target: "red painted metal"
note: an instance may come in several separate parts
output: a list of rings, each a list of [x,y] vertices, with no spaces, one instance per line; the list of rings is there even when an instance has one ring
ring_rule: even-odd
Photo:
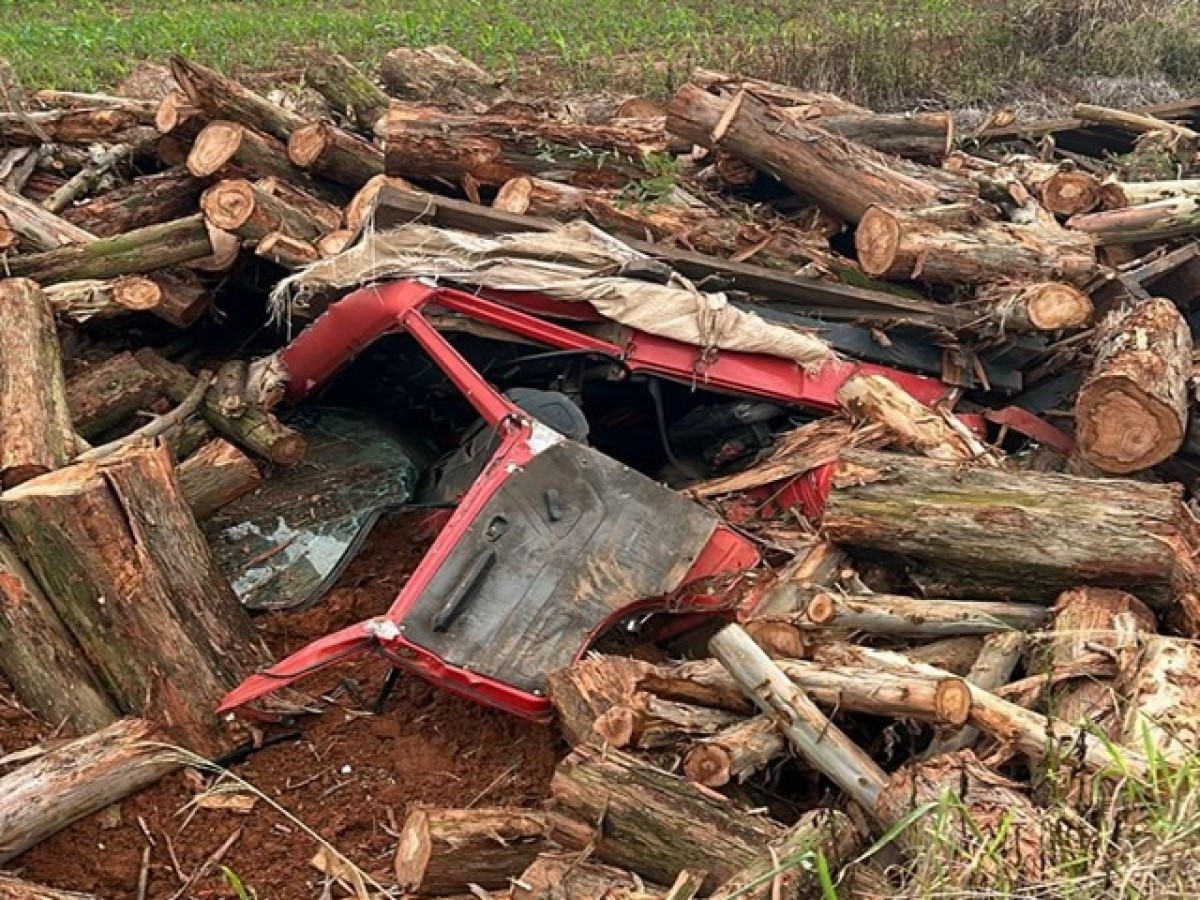
[[[1063,454],[1068,456],[1073,453],[1075,445],[1071,436],[1027,410],[1013,405],[999,410],[989,410],[984,415],[988,421],[1007,427]]]

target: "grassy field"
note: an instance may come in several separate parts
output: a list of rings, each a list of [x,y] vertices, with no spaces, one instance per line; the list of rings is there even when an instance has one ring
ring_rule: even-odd
[[[874,105],[992,101],[1033,91],[1078,91],[1078,80],[1090,75],[1165,81],[1184,92],[1200,86],[1200,0],[847,0],[834,4],[770,0],[419,0],[208,0],[156,2],[149,0],[7,0],[0,49],[30,86],[87,89],[112,85],[138,61],[180,52],[245,76],[248,70],[288,78],[301,70],[306,48],[319,45],[336,49],[369,67],[391,46],[447,43],[497,70],[549,87],[630,89],[662,96],[699,64],[833,89]]]

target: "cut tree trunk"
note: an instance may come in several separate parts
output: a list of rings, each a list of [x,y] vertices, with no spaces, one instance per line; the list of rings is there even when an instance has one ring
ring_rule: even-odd
[[[348,229],[337,229],[321,236],[316,242],[315,246],[321,259],[337,255],[345,250],[353,243],[356,236],[355,232]]]
[[[430,109],[393,107],[387,117],[386,174],[412,178],[440,178],[460,182],[469,176],[480,185],[500,186],[511,179],[529,174],[589,187],[619,187],[631,180],[646,177],[645,155],[666,152],[666,138],[662,128],[630,121],[603,126],[573,125],[544,120],[531,121],[496,117],[451,115]]]
[[[922,637],[942,637],[964,635],[984,635],[1003,631],[1036,629],[1046,622],[1050,615],[1044,606],[1014,603],[957,601],[878,594],[849,595],[831,592],[815,594],[805,611],[787,616],[787,621],[799,628],[832,628],[880,635]]]
[[[195,273],[186,268],[173,268],[156,271],[147,277],[158,291],[159,301],[150,312],[178,328],[188,328],[200,319],[210,306],[211,296],[205,285]]]
[[[952,150],[955,134],[952,114],[944,113],[930,113],[842,114],[815,118],[802,113],[794,118],[798,123],[818,126],[823,130],[882,153],[939,163]]]
[[[60,109],[28,113],[0,112],[0,131],[7,145],[38,145],[48,141],[59,144],[104,144],[120,142],[123,136],[137,128],[139,124],[137,116],[125,110],[98,108],[94,109]]]
[[[371,132],[378,121],[387,111],[391,100],[383,91],[342,55],[317,51],[305,70],[304,82],[323,96],[334,110],[353,119],[361,131]]]
[[[625,702],[637,692],[639,680],[654,669],[650,664],[623,656],[596,656],[588,657],[565,668],[549,674],[547,678],[547,691],[556,713],[558,726],[571,746],[595,740],[594,723],[612,708]]]
[[[119,714],[76,642],[6,536],[0,531],[0,671],[24,704],[48,723],[65,726],[70,734],[85,734],[115,721]]]
[[[205,183],[190,174],[185,168],[179,167],[155,174],[141,177],[81,204],[64,210],[61,217],[97,237],[112,237],[135,229],[167,222],[187,216],[195,211]]]
[[[248,181],[235,179],[221,181],[204,192],[201,198],[201,207],[207,222],[216,228],[236,235],[246,241],[259,242],[269,233],[280,232],[301,240],[311,241],[319,236],[321,230],[316,223],[299,209],[270,194]]]
[[[5,264],[11,275],[32,278],[44,284],[91,279],[108,279],[131,274],[141,274],[183,263],[203,259],[212,255],[213,249],[203,216],[195,216],[141,228],[128,232],[82,244],[65,245],[54,250],[9,258]]]
[[[710,650],[742,690],[772,719],[799,754],[814,768],[823,774],[866,810],[874,812],[877,799],[887,783],[887,776],[872,759],[830,722],[805,693],[792,683],[738,625],[728,625],[710,639]]]
[[[697,743],[684,757],[683,770],[689,779],[704,786],[714,788],[721,787],[733,781],[740,783],[788,754],[788,743],[769,716],[759,715],[741,722]]]
[[[900,556],[946,570],[970,584],[1004,586],[1011,597],[1049,603],[1063,590],[1085,585],[1129,588],[1158,610],[1179,610],[1189,631],[1200,623],[1200,598],[1193,554],[1197,545],[1197,524],[1182,502],[1180,486],[1116,480],[1096,480],[1057,474],[970,468],[920,458],[847,449],[838,463],[823,519],[824,535],[839,544]]]
[[[626,871],[594,862],[579,852],[556,851],[539,854],[535,861],[512,882],[512,900],[633,900],[640,890],[651,890],[657,898],[662,894]]]
[[[255,182],[258,188],[290,205],[305,214],[323,234],[341,228],[343,221],[343,211],[333,204],[312,194],[290,181],[270,176]]]
[[[0,495],[0,517],[63,620],[100,673],[122,712],[141,715],[162,724],[173,738],[203,755],[231,749],[213,710],[221,697],[265,661],[268,652],[220,571],[183,498],[168,449],[132,449],[92,463],[83,463],[34,479]]]
[[[116,722],[96,732],[50,751],[37,760],[0,777],[0,864],[5,863],[79,819],[119,801],[152,784],[182,764],[179,754],[159,744],[160,736],[148,722],[133,719]]]
[[[426,896],[460,895],[468,892],[472,884],[487,890],[507,889],[514,878],[522,873],[548,846],[550,827],[546,813],[514,808],[443,809],[419,807],[410,811],[401,829],[395,859],[396,879],[402,890]]]
[[[688,79],[692,84],[718,96],[730,98],[744,91],[752,93],[766,102],[776,106],[788,108],[807,108],[813,117],[845,115],[870,115],[872,110],[850,102],[833,93],[810,91],[789,85],[701,68],[695,68]]]
[[[23,254],[51,250],[69,244],[84,243],[95,240],[95,236],[22,196],[8,191],[0,186],[0,213],[4,216],[8,229],[16,235]]]
[[[369,180],[355,194],[344,210],[345,227],[357,234],[373,216],[376,199],[382,189],[386,186],[403,191],[414,191],[414,187],[402,178],[384,175],[376,175]]]
[[[1156,297],[1136,305],[1103,328],[1097,337],[1092,367],[1077,396],[1075,410],[1077,452],[1086,462],[1105,472],[1124,474],[1141,471],[1168,459],[1183,445],[1188,423],[1188,386],[1192,371],[1192,339],[1189,326],[1172,301]]]
[[[218,431],[231,441],[266,459],[281,465],[292,465],[302,460],[306,451],[306,442],[301,434],[281,423],[269,412],[253,407],[247,408],[240,417],[232,418],[220,409],[219,399],[210,391],[200,408],[204,418]],[[168,395],[175,403],[182,403],[194,389],[196,379],[183,367],[168,361],[152,350],[144,349],[135,354],[140,364],[161,379]]]
[[[551,783],[551,809],[555,841],[570,848],[591,847],[595,858],[661,883],[671,883],[682,869],[707,872],[704,890],[711,890],[756,861],[764,846],[782,837],[782,828],[711,791],[626,754],[582,744],[559,765]]]
[[[81,324],[97,319],[106,319],[141,311],[154,311],[161,303],[161,291],[151,279],[140,276],[127,276],[110,280],[93,280],[61,283],[47,286],[45,292],[57,316],[69,322]]]
[[[988,691],[995,691],[1008,683],[1020,659],[1027,637],[1021,632],[1005,632],[990,635],[986,637],[974,663],[966,675],[967,682]],[[979,730],[968,724],[949,735],[936,737],[924,755],[930,758],[968,748],[974,745],[979,737]],[[938,665],[913,653],[908,651],[909,658],[932,665]]]
[[[1036,332],[1080,328],[1089,323],[1093,313],[1093,304],[1087,294],[1072,285],[1051,281],[1036,282],[1008,282],[982,286],[976,294],[976,302],[981,312],[995,323],[1002,334],[1009,331],[1022,332]]]
[[[198,522],[202,521],[233,501],[255,489],[262,481],[262,475],[252,460],[236,447],[224,440],[218,439],[205,445],[187,458],[178,468],[181,491]]]
[[[1063,593],[1055,605],[1052,632],[1047,662],[1050,668],[1067,667],[1101,648],[1116,656],[1123,640],[1135,639],[1133,632],[1123,638],[1118,628],[1118,617],[1129,617],[1140,631],[1155,633],[1157,626],[1155,615],[1133,595],[1118,590],[1095,588],[1080,588]],[[1112,738],[1120,739],[1119,712],[1115,687],[1111,678],[1084,677],[1053,686],[1047,700],[1047,708],[1054,717],[1071,725],[1090,724]]]
[[[1183,180],[1143,182],[1130,182],[1108,181],[1101,185],[1101,204],[1105,210],[1131,207],[1178,198],[1200,198],[1200,179],[1185,179]]]
[[[0,280],[0,397],[0,484],[10,487],[65,465],[75,453],[76,442],[67,396],[53,311],[47,298],[35,282],[22,279]]]
[[[739,94],[727,101],[693,85],[683,85],[675,95],[668,108],[667,127],[670,132],[702,146],[726,150],[767,173],[847,222],[857,223],[871,206],[878,204],[903,209],[932,207],[943,200],[937,187],[901,172],[883,155],[814,126],[796,122],[750,94]]]
[[[737,714],[663,699],[643,691],[614,706],[597,718],[592,730],[609,746],[619,749],[631,748],[650,750],[674,747],[681,743],[701,737],[711,736],[732,725],[741,718]]]
[[[1129,207],[1073,216],[1066,223],[1068,228],[1088,235],[1100,246],[1161,242],[1171,238],[1191,235],[1200,230],[1200,198],[1185,195]]]
[[[1194,757],[1200,738],[1200,655],[1194,642],[1170,637],[1146,636],[1140,656],[1135,665],[1130,667],[1116,686],[1119,696],[1127,703],[1122,730],[1124,745],[1142,751],[1149,744],[1168,761],[1181,764]]]
[[[186,163],[188,171],[198,179],[204,179],[219,173],[224,177],[250,177],[255,178],[271,176],[303,182],[308,180],[307,175],[295,167],[288,158],[287,147],[276,139],[239,124],[223,120],[215,120],[206,125],[194,141]]]
[[[256,245],[255,254],[287,269],[298,270],[321,259],[321,254],[313,244],[291,237],[281,232],[270,232]]]
[[[860,374],[847,379],[836,392],[835,399],[854,419],[882,425],[901,447],[931,458],[952,461],[963,461],[981,458],[987,453],[986,448],[967,431],[953,427],[946,417],[922,404],[891,380],[882,376]]]
[[[10,875],[0,874],[0,900],[101,900],[94,894],[87,894],[71,891],[63,891],[32,883]]]
[[[389,94],[402,100],[419,101],[431,101],[438,104],[477,112],[501,98],[503,82],[449,46],[439,45],[422,48],[400,47],[385,54],[380,64],[380,77]]]
[[[1038,808],[1013,783],[985,767],[969,749],[908,764],[892,775],[879,797],[875,812],[881,822],[902,823],[913,810],[935,803],[945,813],[919,816],[899,834],[900,843],[911,853],[943,851],[947,832],[957,835],[955,851],[959,859],[978,859],[976,875],[995,887],[998,877],[1017,871],[1032,879],[1039,879],[1043,866],[1043,827]],[[947,792],[954,800],[945,804]]]
[[[991,640],[991,636],[984,638],[973,636],[965,636],[943,639],[908,647],[903,652],[912,660],[948,671],[959,676],[967,676],[978,663],[981,651],[985,644],[985,640]],[[1022,636],[1017,632],[1009,632],[1005,634],[1017,637]]]
[[[190,102],[214,119],[227,119],[266,133],[286,143],[293,132],[307,123],[305,118],[272,102],[219,73],[179,56],[171,58],[172,73]]]
[[[1088,235],[1064,229],[990,221],[975,217],[964,207],[943,207],[914,211],[877,205],[864,212],[854,238],[858,259],[866,273],[876,277],[917,280],[935,284],[981,284],[1008,278],[1083,282],[1096,272],[1097,264],[1092,240]]]
[[[311,123],[297,130],[288,142],[287,155],[296,166],[356,191],[373,178],[384,173],[384,154],[372,143],[327,123]]]
[[[1077,103],[1073,109],[1073,115],[1086,121],[1115,127],[1140,134],[1161,133],[1169,147],[1181,161],[1190,162],[1200,146],[1200,134],[1188,127],[1146,114],[1082,103]]]
[[[71,378],[66,385],[68,403],[75,430],[86,438],[90,439],[119,424],[135,413],[148,407],[157,399],[163,396],[163,387],[158,378],[140,366],[131,353],[123,352],[89,368]]]

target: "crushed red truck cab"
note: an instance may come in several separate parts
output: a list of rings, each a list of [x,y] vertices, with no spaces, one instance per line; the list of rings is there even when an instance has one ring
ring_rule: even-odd
[[[379,337],[400,332],[410,335],[485,422],[491,452],[471,484],[455,499],[453,513],[387,613],[319,640],[245,682],[222,700],[221,712],[237,709],[314,671],[355,655],[372,653],[460,695],[532,719],[547,719],[551,708],[544,694],[546,675],[578,658],[598,635],[618,620],[640,611],[722,612],[731,601],[702,590],[687,590],[712,576],[748,570],[760,560],[754,545],[711,512],[651,478],[541,423],[487,382],[428,320],[429,307],[452,312],[554,350],[583,352],[618,362],[627,371],[802,410],[833,411],[837,388],[857,371],[884,374],[927,405],[944,399],[949,389],[937,380],[866,364],[836,363],[811,376],[792,361],[760,354],[725,352],[710,358],[698,347],[632,330],[617,344],[545,319],[557,301],[524,295],[482,297],[410,280],[359,289],[335,304],[281,352],[289,403],[305,400]]]

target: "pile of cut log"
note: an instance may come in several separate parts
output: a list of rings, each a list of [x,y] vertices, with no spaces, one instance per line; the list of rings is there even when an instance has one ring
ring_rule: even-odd
[[[1050,760],[1084,783],[1118,772],[1132,778],[1197,751],[1200,674],[1200,531],[1188,505],[1200,470],[1193,377],[1193,327],[1200,322],[1200,100],[1130,112],[1078,105],[1072,118],[956,134],[950,113],[877,113],[828,94],[700,70],[664,106],[641,97],[524,98],[446,47],[390,52],[377,83],[339,55],[318,54],[299,89],[266,95],[183,57],[155,69],[136,95],[0,90],[0,255],[0,672],[30,708],[77,739],[0,778],[0,862],[183,763],[146,739],[152,735],[216,757],[243,737],[213,712],[217,700],[267,660],[266,649],[196,524],[306,455],[305,438],[254,389],[251,356],[267,357],[287,336],[268,325],[267,293],[282,279],[384,230],[416,224],[483,235],[543,232],[580,218],[772,323],[819,334],[842,356],[936,377],[956,389],[957,409],[926,407],[881,377],[854,376],[837,391],[840,414],[797,427],[751,467],[687,489],[760,540],[771,567],[740,583],[737,621],[704,635],[665,636],[640,659],[597,653],[552,677],[552,700],[571,751],[558,768],[546,810],[414,808],[402,828],[394,873],[402,889],[422,896],[509,891],[513,899],[812,897],[830,879],[853,878],[863,896],[893,891],[873,861],[850,866],[868,841],[899,829],[900,857],[924,846],[919,811],[952,792],[964,842],[1036,873],[1045,859],[1037,802],[1026,787]],[[0,896],[44,895],[0,875]],[[780,499],[794,483],[812,487],[803,499]]]

